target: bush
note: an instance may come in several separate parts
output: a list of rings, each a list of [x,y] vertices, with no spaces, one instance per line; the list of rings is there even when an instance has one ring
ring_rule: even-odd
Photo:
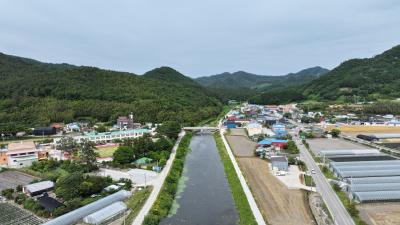
[[[14,189],[10,188],[9,189],[5,189],[1,191],[2,195],[8,199],[10,200],[14,198],[13,197]]]

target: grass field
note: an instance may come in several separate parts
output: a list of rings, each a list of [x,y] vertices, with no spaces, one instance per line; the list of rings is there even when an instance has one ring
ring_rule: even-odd
[[[220,133],[215,133],[214,136],[219,154],[220,154],[221,160],[224,166],[225,171],[232,193],[239,216],[239,224],[243,225],[252,224],[257,224],[248,202],[245,194],[240,183],[240,181],[237,175],[233,165],[230,159],[226,149],[219,134]]]
[[[340,129],[343,132],[350,132],[348,133],[357,132],[378,133],[400,133],[400,126],[380,126],[354,125],[344,125],[337,127],[334,125],[328,125],[326,130],[330,130],[334,128]]]
[[[106,147],[98,148],[97,151],[98,152],[100,157],[112,157],[114,152],[117,150],[118,146],[109,146],[111,147]]]

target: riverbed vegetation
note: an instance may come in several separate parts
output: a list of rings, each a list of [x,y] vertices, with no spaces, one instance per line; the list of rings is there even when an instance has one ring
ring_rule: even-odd
[[[161,189],[161,190],[157,198],[150,211],[146,217],[143,223],[145,225],[156,225],[160,223],[160,221],[168,215],[173,203],[174,198],[177,191],[178,185],[179,180],[183,172],[185,157],[186,159],[186,155],[190,150],[189,146],[192,136],[192,132],[187,132],[185,136],[182,139],[177,149],[175,159]]]
[[[257,224],[249,204],[246,196],[240,182],[233,165],[230,159],[226,149],[222,141],[220,134],[216,132],[214,136],[219,154],[224,167],[226,176],[227,176],[228,182],[230,186],[235,204],[237,210],[239,215],[239,224],[246,225]]]

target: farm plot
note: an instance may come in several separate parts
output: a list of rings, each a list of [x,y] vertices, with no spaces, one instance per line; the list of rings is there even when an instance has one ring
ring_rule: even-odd
[[[250,157],[254,156],[254,152],[256,145],[256,143],[250,140],[249,140],[247,136],[234,136],[228,135],[230,136],[226,136],[226,138],[230,145],[235,156],[238,157]]]
[[[368,223],[370,225],[395,225],[400,224],[400,203],[396,202],[397,203],[374,203],[362,204],[357,207],[360,211],[360,215],[362,219]]]
[[[233,128],[235,129],[230,129],[230,134],[228,135],[237,136],[235,135],[242,136],[246,136],[247,138],[247,134],[245,129],[243,128]]]
[[[32,176],[28,174],[23,173],[18,171],[5,171],[0,173],[0,191],[6,189],[11,188],[15,189],[18,185],[26,185],[33,181],[35,179],[37,179],[37,177]]]
[[[332,130],[330,129],[336,128],[340,129],[342,132],[349,133],[353,133],[358,132],[358,133],[362,132],[371,133],[400,133],[400,126],[386,126],[380,125],[382,126],[364,125],[342,125],[338,127],[336,127],[333,125],[328,125],[327,128],[327,130]]]
[[[315,224],[312,214],[309,208],[308,202],[305,195],[305,192],[300,190],[290,190],[274,176],[269,173],[268,162],[264,160],[255,157],[253,158],[238,158],[240,166],[256,199],[257,203],[269,224],[276,225],[284,225],[291,224],[304,225]]]
[[[43,223],[43,221],[34,215],[9,203],[0,203],[0,224],[3,225],[38,225]]]

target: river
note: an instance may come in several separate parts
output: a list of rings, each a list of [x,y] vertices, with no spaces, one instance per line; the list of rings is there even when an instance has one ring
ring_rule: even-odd
[[[187,154],[185,162],[183,175],[179,183],[179,189],[171,215],[163,220],[160,224],[165,225],[178,225],[182,224],[203,225],[225,225],[238,224],[238,216],[230,189],[216,145],[215,141],[211,133],[198,133],[193,136],[190,145],[191,151]]]

